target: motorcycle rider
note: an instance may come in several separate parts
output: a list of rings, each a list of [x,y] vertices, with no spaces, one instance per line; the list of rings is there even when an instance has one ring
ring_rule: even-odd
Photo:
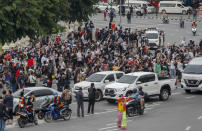
[[[20,94],[19,99],[19,104],[18,106],[19,108],[20,113],[24,107],[25,103],[24,94],[24,89]]]
[[[67,107],[70,103],[71,105],[72,97],[70,91],[68,87],[65,87],[65,88],[62,93],[61,97],[64,104],[65,105],[67,105]]]
[[[135,99],[136,101],[135,106],[134,104],[135,107],[139,106],[139,102],[140,104],[141,109],[143,109],[143,100],[142,102],[141,97],[136,88],[134,89],[133,90],[133,94],[131,95],[132,99]]]
[[[55,110],[57,113],[58,115],[60,110],[63,106],[62,100],[60,96],[57,96],[59,95],[55,93],[54,97],[53,98],[53,102],[55,105]]]
[[[31,95],[28,99],[28,101],[26,105],[28,107],[27,111],[30,113],[30,117],[29,115],[30,119],[34,120],[34,115],[33,108],[34,104],[33,104],[36,100],[34,93],[31,93]]]
[[[162,16],[164,20],[169,17],[168,16],[165,11],[162,15]]]
[[[197,25],[195,21],[192,23],[192,27],[195,27],[196,29]]]

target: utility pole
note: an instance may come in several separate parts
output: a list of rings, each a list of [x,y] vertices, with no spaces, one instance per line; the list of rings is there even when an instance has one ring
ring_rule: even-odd
[[[120,7],[119,11],[121,12],[119,12],[120,16],[120,27],[121,25],[121,19],[122,11],[121,13],[122,5],[122,0],[120,0],[119,4],[120,4],[119,8]]]

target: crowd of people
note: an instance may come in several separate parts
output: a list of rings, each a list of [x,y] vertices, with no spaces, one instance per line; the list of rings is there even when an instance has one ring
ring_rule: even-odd
[[[160,75],[170,76],[174,78],[176,75],[180,79],[182,70],[188,62],[193,58],[202,54],[202,40],[199,42],[182,40],[182,42],[177,44],[168,44],[165,46],[156,50],[150,50],[144,37],[145,30],[133,30],[129,28],[124,29],[123,27],[119,26],[112,30],[111,26],[101,29],[95,28],[92,22],[88,22],[84,27],[79,27],[78,31],[70,32],[64,40],[60,36],[54,37],[48,37],[35,40],[30,43],[30,47],[24,48],[13,48],[9,51],[6,51],[0,54],[0,91],[2,95],[6,95],[1,92],[9,91],[9,94],[23,88],[44,85],[51,88],[53,83],[53,79],[56,79],[58,91],[62,91],[65,89],[70,88],[71,78],[76,83],[85,80],[85,78],[96,72],[112,70],[116,71],[118,70],[127,73],[139,71],[146,71],[158,73]],[[92,101],[88,112],[90,112],[90,107],[94,105],[94,101]],[[93,109],[91,111],[93,114]]]

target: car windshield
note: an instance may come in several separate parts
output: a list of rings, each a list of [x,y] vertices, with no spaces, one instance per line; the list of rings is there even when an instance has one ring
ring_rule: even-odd
[[[146,36],[148,39],[158,39],[158,34],[156,33],[147,33]]]
[[[130,84],[134,83],[137,78],[137,76],[127,75],[125,75],[121,77],[117,82],[119,83],[123,83]]]
[[[189,74],[202,74],[202,65],[187,65],[184,70],[184,73]]]
[[[13,92],[13,97],[16,98],[18,98],[23,90],[21,90],[23,89],[19,90],[14,93]],[[24,89],[24,95],[28,93],[29,92],[31,91],[27,89]]]
[[[106,75],[102,74],[93,74],[89,76],[86,80],[86,81],[91,82],[101,82],[104,78]]]

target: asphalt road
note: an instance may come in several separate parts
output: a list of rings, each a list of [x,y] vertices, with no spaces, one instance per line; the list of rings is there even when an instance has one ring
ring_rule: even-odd
[[[197,35],[195,36],[193,36],[191,29],[192,19],[192,15],[189,20],[187,15],[183,15],[169,14],[168,15],[170,22],[169,24],[164,24],[162,23],[162,19],[160,13],[157,18],[155,15],[156,14],[148,14],[147,16],[143,17],[135,17],[137,16],[132,17],[131,21],[131,25],[127,23],[127,19],[126,17],[122,17],[121,25],[125,28],[138,29],[143,29],[151,27],[156,27],[160,29],[160,30],[164,30],[164,31],[166,35],[165,41],[165,45],[168,43],[173,44],[175,43],[176,45],[180,44],[183,37],[185,37],[187,41],[192,40],[199,42],[202,37],[202,18],[200,17],[198,17],[197,21],[198,19],[197,26],[198,24],[197,31]],[[104,21],[104,18],[103,13],[99,13],[94,16],[90,17],[90,18],[94,23],[96,28],[103,28],[109,25],[109,16],[107,19],[108,21]],[[180,28],[179,24],[179,20],[182,16],[184,20],[185,18],[185,28],[183,29]],[[120,17],[118,14],[115,19],[114,17],[115,23],[115,25],[118,25],[120,22]]]
[[[202,115],[202,107],[201,103],[202,99],[202,92],[197,92],[189,94],[185,94],[183,90],[177,89],[172,95],[168,101],[163,102],[158,100],[158,98],[154,98],[150,99],[148,103],[146,103],[146,110],[144,116],[139,116],[128,118],[128,125],[127,130],[130,131],[162,131],[201,131]],[[8,131],[56,131],[56,130],[61,131],[81,131],[79,130],[86,131],[113,131],[120,130],[116,126],[117,117],[117,113],[116,104],[110,104],[105,101],[95,103],[95,115],[87,115],[87,102],[85,102],[85,118],[80,118],[76,117],[76,108],[77,106],[75,102],[72,103],[71,107],[73,111],[72,118],[68,121],[59,120],[49,123],[47,123],[42,120],[39,121],[39,125],[35,126],[29,125],[23,129],[19,128],[16,122],[13,126],[9,126],[5,129]]]

